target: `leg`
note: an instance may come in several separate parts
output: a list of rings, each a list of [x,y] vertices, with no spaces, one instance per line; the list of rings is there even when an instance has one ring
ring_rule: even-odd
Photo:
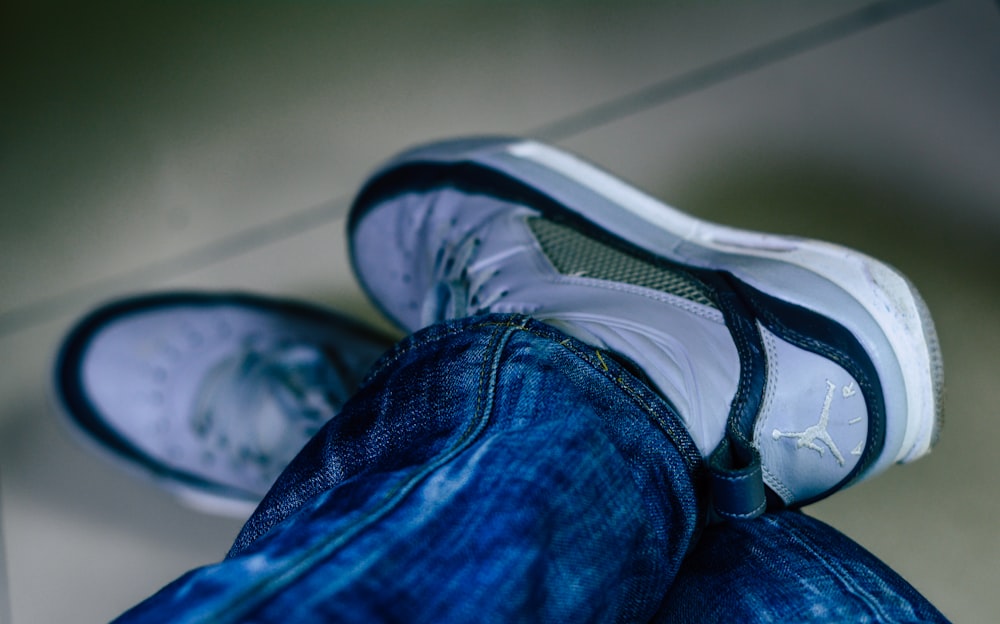
[[[945,617],[903,579],[866,550],[830,526],[799,512],[781,511],[764,515],[752,521],[710,527],[685,561],[656,620],[666,622],[920,622],[945,622]]]
[[[669,588],[699,522],[700,466],[706,461],[712,517],[746,521],[772,509],[801,506],[927,452],[938,437],[941,376],[940,358],[929,313],[908,281],[889,267],[857,252],[819,242],[733,230],[693,219],[556,150],[531,142],[480,140],[439,144],[408,152],[381,170],[362,190],[349,217],[353,261],[362,284],[389,316],[408,332],[449,319],[388,359],[361,394],[299,456],[244,530],[227,561],[184,578],[135,612],[167,610],[213,620],[366,617],[428,621],[528,617],[567,620],[647,619]],[[613,352],[649,384],[640,383],[611,361]],[[736,535],[768,526],[770,519],[736,529]],[[550,327],[519,317],[484,316],[525,313]],[[835,588],[825,589],[832,605],[842,602]]]
[[[123,621],[150,621],[165,613],[170,621],[408,621],[646,621],[658,609],[700,522],[694,484],[701,466],[700,455],[669,406],[607,355],[524,317],[489,316],[436,326],[405,342],[380,363],[366,385],[296,458],[243,530],[226,561],[188,574],[124,616]]]

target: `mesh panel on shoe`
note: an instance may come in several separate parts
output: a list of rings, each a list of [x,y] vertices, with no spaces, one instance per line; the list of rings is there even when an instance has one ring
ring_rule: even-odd
[[[620,282],[657,290],[687,299],[706,306],[715,307],[708,288],[691,275],[681,270],[658,265],[588,237],[568,226],[541,218],[530,218],[528,223],[544,253],[556,270],[565,275],[575,275],[604,280]]]

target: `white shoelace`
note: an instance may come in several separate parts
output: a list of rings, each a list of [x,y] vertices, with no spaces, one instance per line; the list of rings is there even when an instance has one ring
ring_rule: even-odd
[[[205,378],[197,393],[190,425],[195,434],[206,442],[201,458],[207,465],[218,466],[228,471],[247,488],[263,493],[308,440],[329,420],[336,415],[353,390],[343,366],[317,346],[297,343],[249,347],[213,368]]]

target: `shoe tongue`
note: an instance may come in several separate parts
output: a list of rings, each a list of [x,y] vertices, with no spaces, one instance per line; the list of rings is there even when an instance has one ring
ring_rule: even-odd
[[[288,344],[265,348],[250,348],[214,366],[198,389],[191,425],[194,432],[233,476],[263,493],[308,440],[340,410],[350,393],[331,358],[319,348],[302,344]]]

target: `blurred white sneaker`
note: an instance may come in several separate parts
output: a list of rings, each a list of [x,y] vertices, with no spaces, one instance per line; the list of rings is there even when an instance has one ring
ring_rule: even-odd
[[[56,395],[70,423],[92,446],[178,495],[182,501],[207,513],[248,516],[290,460],[354,392],[368,368],[393,341],[351,320],[312,305],[245,294],[216,294],[180,292],[145,295],[109,303],[88,314],[71,330],[61,347],[55,370]]]

